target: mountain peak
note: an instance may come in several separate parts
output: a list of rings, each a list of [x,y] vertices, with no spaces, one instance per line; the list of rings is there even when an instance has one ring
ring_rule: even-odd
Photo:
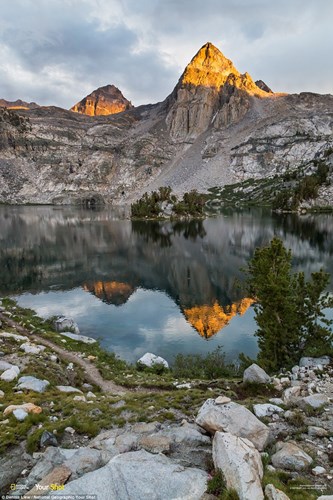
[[[122,93],[116,86],[111,84],[104,86],[97,89],[80,101],[71,108],[71,111],[91,116],[117,114],[124,111],[133,108],[133,104],[124,97]]]
[[[223,53],[210,42],[205,43],[195,55],[187,66],[181,78],[181,83],[197,86],[201,86],[214,87],[218,89],[224,84],[231,73],[239,76],[240,74],[231,61],[223,55]]]

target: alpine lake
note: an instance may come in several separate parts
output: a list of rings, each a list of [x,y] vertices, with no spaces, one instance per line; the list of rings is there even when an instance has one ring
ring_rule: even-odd
[[[80,333],[100,340],[101,346],[130,362],[136,362],[146,351],[162,356],[171,363],[176,354],[205,354],[221,346],[228,361],[237,360],[240,351],[254,358],[257,351],[253,302],[246,295],[243,284],[245,268],[255,249],[269,243],[274,235],[280,237],[292,252],[294,270],[305,272],[306,276],[322,268],[333,276],[333,214],[273,214],[267,209],[226,210],[218,215],[203,220],[177,221],[131,221],[126,215],[126,209],[110,209],[90,210],[71,207],[39,206],[0,206],[0,295],[15,298],[20,306],[34,309],[42,317],[64,315],[73,318],[79,325]],[[329,310],[326,315],[333,318],[333,311]],[[333,279],[328,290],[333,291]]]

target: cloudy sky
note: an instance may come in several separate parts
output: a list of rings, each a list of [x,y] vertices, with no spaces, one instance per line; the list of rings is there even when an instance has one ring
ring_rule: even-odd
[[[273,90],[291,92],[310,91],[322,93],[333,93],[333,66],[332,62],[333,36],[333,0],[327,0],[2,0],[0,23],[0,97],[9,100],[21,99],[46,105],[52,104],[68,108],[96,88],[110,83],[116,84],[135,105],[163,100],[172,90],[185,66],[204,43],[211,41],[230,59],[241,72],[248,71],[254,79],[263,79]]]

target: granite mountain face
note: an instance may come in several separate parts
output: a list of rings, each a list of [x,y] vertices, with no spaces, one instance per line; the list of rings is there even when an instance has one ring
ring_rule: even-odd
[[[118,88],[113,85],[107,85],[97,89],[83,99],[72,107],[71,111],[91,116],[107,115],[116,114],[127,110],[133,108],[131,102],[126,99]]]
[[[333,146],[333,96],[308,93],[290,95],[275,93],[262,81],[254,82],[249,73],[241,74],[227,58],[211,43],[207,43],[199,51],[185,69],[173,92],[161,103],[134,108],[114,86],[102,87],[79,103],[75,113],[54,107],[39,107],[34,109],[14,111],[0,108],[0,202],[13,203],[125,203],[156,187],[169,185],[179,194],[194,188],[205,192],[209,187],[220,186],[253,178],[273,177],[320,157]],[[105,97],[111,95],[118,99],[119,95],[123,98],[124,111],[109,107]],[[330,186],[325,192],[326,199],[333,199]],[[102,115],[111,110],[115,114]]]

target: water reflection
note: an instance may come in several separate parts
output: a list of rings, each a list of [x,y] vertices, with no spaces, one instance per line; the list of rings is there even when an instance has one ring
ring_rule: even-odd
[[[103,345],[110,347],[129,359],[152,348],[170,358],[176,352],[198,352],[212,349],[220,343],[232,356],[241,350],[253,355],[256,349],[251,303],[240,286],[242,275],[240,269],[244,267],[256,247],[268,243],[275,234],[283,239],[294,255],[294,268],[310,273],[324,266],[332,275],[332,242],[333,217],[329,215],[309,215],[301,217],[287,215],[271,217],[269,212],[258,210],[226,213],[214,218],[184,222],[131,221],[122,218],[112,210],[88,211],[65,207],[0,207],[0,293],[18,295],[21,304],[35,308],[41,315],[68,313],[76,318],[83,332],[101,338]],[[204,337],[210,342],[201,342]]]

